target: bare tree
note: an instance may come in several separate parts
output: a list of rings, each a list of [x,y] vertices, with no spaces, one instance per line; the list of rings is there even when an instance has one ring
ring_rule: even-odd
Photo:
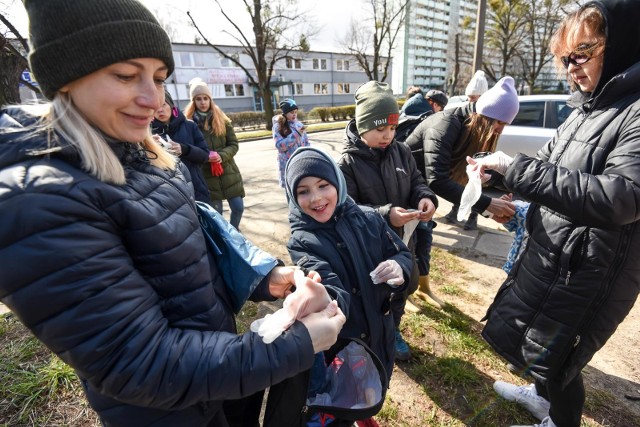
[[[271,80],[277,61],[290,58],[293,50],[305,51],[309,49],[308,38],[314,34],[314,28],[306,22],[305,13],[299,13],[294,2],[287,0],[273,0],[269,1],[257,0],[242,0],[251,19],[253,34],[246,34],[231,18],[224,10],[220,4],[219,0],[214,0],[226,20],[234,28],[233,32],[224,31],[240,43],[241,51],[251,59],[255,72],[250,71],[241,61],[240,57],[226,52],[207,38],[190,12],[187,13],[193,25],[204,42],[225,58],[232,62],[245,72],[251,84],[257,87],[262,100],[266,118],[265,123],[268,130],[272,127],[271,118],[274,114]],[[304,25],[305,31],[299,29]]]
[[[490,24],[487,28],[486,37],[487,46],[496,53],[498,60],[497,64],[484,61],[483,68],[489,77],[494,81],[507,74],[510,68],[512,73],[519,71],[513,68],[517,65],[514,61],[518,56],[527,35],[525,30],[527,23],[526,7],[525,0],[488,0]],[[484,55],[485,59],[494,55]]]
[[[390,61],[398,34],[405,21],[409,0],[368,0],[371,7],[369,18],[361,19],[353,19],[347,35],[342,41],[348,53],[352,54],[367,75],[370,80],[385,81],[388,76]]]
[[[523,54],[520,55],[520,60],[523,70],[522,76],[529,87],[530,94],[533,90],[537,80],[544,67],[551,61],[550,44],[551,38],[555,32],[564,15],[564,8],[573,0],[526,0],[527,5],[526,20],[527,18],[526,32],[527,36],[523,48]]]
[[[0,105],[12,104],[20,102],[19,86],[20,82],[38,93],[39,89],[22,78],[22,72],[29,67],[27,59],[27,55],[29,50],[28,43],[15,27],[4,14],[0,14],[0,21],[6,29],[0,32]]]

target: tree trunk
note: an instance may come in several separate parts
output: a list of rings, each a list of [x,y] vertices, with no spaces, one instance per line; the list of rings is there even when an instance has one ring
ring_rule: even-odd
[[[18,58],[12,53],[5,50],[0,50],[0,106],[11,104],[16,104],[20,103],[19,85],[22,72],[24,70],[23,66],[24,62],[22,58]]]
[[[274,116],[273,99],[273,95],[270,88],[267,82],[267,86],[261,88],[261,93],[263,101],[263,106],[265,117],[265,124],[267,130],[272,130],[272,117]]]

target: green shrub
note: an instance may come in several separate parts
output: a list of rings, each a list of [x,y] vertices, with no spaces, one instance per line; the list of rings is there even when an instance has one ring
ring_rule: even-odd
[[[246,112],[241,112],[227,113],[227,115],[231,120],[234,126],[239,127],[243,130],[249,128],[258,127],[264,125],[265,121],[265,116],[264,112],[256,112],[248,111]]]

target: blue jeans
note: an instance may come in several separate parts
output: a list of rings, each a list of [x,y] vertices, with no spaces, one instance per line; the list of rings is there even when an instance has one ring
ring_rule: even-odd
[[[237,229],[239,230],[239,224],[241,220],[243,214],[244,208],[243,198],[238,196],[239,197],[234,197],[227,200],[231,211],[229,223]],[[223,200],[214,200],[210,203],[212,207],[221,214],[223,213]]]

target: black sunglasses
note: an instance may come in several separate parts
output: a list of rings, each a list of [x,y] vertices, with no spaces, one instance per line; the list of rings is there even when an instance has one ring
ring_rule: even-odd
[[[560,57],[560,59],[565,68],[568,68],[569,64],[572,64],[576,66],[580,66],[588,62],[592,58],[594,57],[593,52],[600,43],[598,42],[591,45],[585,46],[580,48],[578,52],[574,51],[567,56]]]

